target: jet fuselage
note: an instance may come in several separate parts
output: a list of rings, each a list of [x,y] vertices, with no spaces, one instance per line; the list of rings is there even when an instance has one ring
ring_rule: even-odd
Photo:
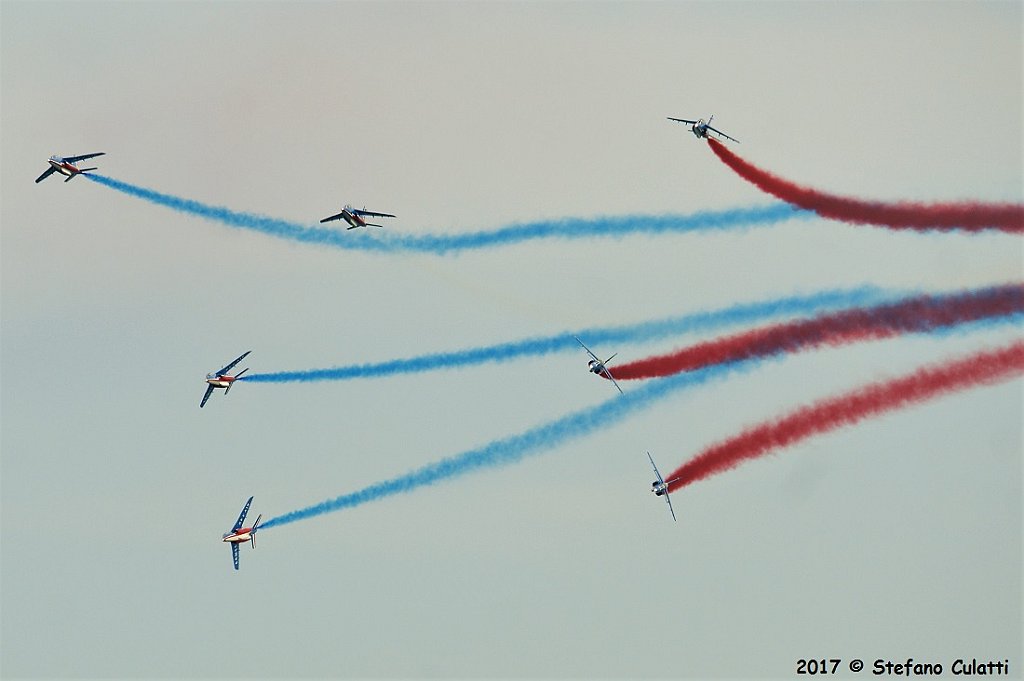
[[[235,380],[237,380],[237,376],[215,375],[207,375],[206,382],[216,388],[221,388],[226,389],[230,387]]]
[[[52,156],[48,161],[55,171],[65,176],[70,177],[76,174],[81,174],[82,171],[77,168],[73,163],[66,161],[62,158],[57,156]]]
[[[235,543],[242,543],[250,541],[252,537],[252,527],[242,528],[237,531],[223,535],[222,542]]]

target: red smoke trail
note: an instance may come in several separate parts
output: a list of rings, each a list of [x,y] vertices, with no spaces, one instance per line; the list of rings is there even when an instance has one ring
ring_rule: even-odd
[[[958,390],[1000,382],[1024,371],[1024,342],[1017,342],[1001,349],[979,353],[952,362],[927,366],[909,375],[889,381],[870,384],[856,390],[803,407],[777,420],[754,426],[723,442],[709,447],[669,475],[671,491],[735,467],[745,461],[759,457],[773,450],[792,445],[808,437],[858,422],[866,418],[911,405]]]
[[[1024,233],[1024,204],[998,204],[966,202],[925,204],[904,202],[896,203],[872,202],[828,194],[792,183],[754,166],[737,156],[720,142],[709,138],[708,142],[713,152],[739,175],[762,190],[788,203],[815,212],[823,217],[854,223],[871,224],[898,229],[929,230],[962,230],[974,232],[992,229],[1012,233]]]
[[[926,295],[886,304],[823,314],[814,318],[772,325],[690,346],[666,355],[652,357],[612,367],[615,380],[648,379],[700,368],[709,365],[767,356],[825,345],[835,346],[854,342],[891,337],[904,333],[925,332],[974,321],[1024,312],[1024,284],[1015,284],[950,295]]]

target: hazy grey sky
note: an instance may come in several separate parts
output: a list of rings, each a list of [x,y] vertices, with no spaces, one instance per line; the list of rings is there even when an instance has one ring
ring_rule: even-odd
[[[1023,252],[1015,237],[904,234],[813,219],[732,233],[539,242],[448,257],[346,253],[242,232],[145,203],[82,179],[32,184],[49,155],[106,151],[96,164],[111,177],[209,203],[312,223],[348,202],[399,215],[386,229],[407,233],[460,232],[543,218],[689,212],[770,204],[669,117],[708,117],[743,142],[735,150],[757,165],[823,190],[878,199],[1022,201],[1022,8],[1020,3],[0,3],[2,248],[1,673],[6,677],[792,677],[801,657],[955,659],[1009,659],[1021,670],[1022,382],[966,392],[830,434],[700,483],[675,496],[678,524],[649,493],[648,449],[668,470],[744,426],[864,382],[1021,337],[1016,327],[811,352],[670,398],[622,424],[525,461],[346,511],[266,531],[235,573],[221,538],[250,494],[254,513],[273,516],[353,490],[614,397],[612,389],[586,373],[583,353],[433,374],[308,385],[243,384],[199,410],[203,376],[249,348],[252,371],[315,368],[462,348],[593,326],[633,322],[848,285],[942,290],[1021,280]],[[694,340],[690,337],[641,346],[594,348],[628,361]]]

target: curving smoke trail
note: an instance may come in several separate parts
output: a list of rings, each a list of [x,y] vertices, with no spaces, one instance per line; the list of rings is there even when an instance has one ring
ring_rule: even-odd
[[[885,291],[869,285],[853,289],[826,291],[810,295],[796,296],[753,303],[738,304],[722,309],[625,326],[584,329],[576,333],[589,344],[650,341],[682,334],[753,322],[780,316],[807,315],[833,308],[868,305],[895,298],[901,294]],[[346,380],[422,372],[489,363],[505,362],[526,356],[540,356],[562,351],[581,352],[573,333],[566,333],[450,352],[436,353],[382,362],[318,369],[247,374],[240,379],[249,382],[269,382],[273,383]]]
[[[1024,312],[1024,284],[1012,284],[971,291],[940,295],[924,295],[872,306],[824,313],[814,318],[781,323],[693,345],[671,353],[618,365],[613,372],[617,380],[645,379],[663,376],[711,365],[751,358],[794,352],[810,347],[831,346],[890,337],[906,333],[923,333],[984,320],[1000,322],[1017,321]]]
[[[675,392],[700,385],[733,373],[753,368],[757,364],[753,361],[728,364],[650,382],[621,396],[617,395],[601,404],[568,415],[520,434],[496,440],[475,449],[435,462],[394,478],[373,484],[360,490],[272,518],[260,526],[262,530],[357,506],[465,475],[478,470],[516,463],[528,456],[536,455],[576,438],[582,437],[615,424]]]
[[[576,239],[599,237],[620,237],[632,234],[653,234],[732,230],[768,225],[796,218],[809,218],[812,214],[785,204],[720,211],[706,211],[685,215],[639,215],[585,219],[569,218],[510,225],[492,230],[450,235],[438,234],[408,235],[389,231],[373,233],[366,230],[349,231],[324,228],[209,205],[144,188],[96,174],[83,174],[90,180],[132,196],[179,211],[222,223],[228,226],[255,231],[279,238],[349,250],[387,253],[414,252],[439,255],[505,246],[532,240],[553,238]]]
[[[801,408],[781,418],[748,428],[736,436],[708,448],[667,476],[672,491],[719,473],[732,469],[745,461],[760,457],[772,451],[795,444],[807,438],[887,412],[912,405],[959,390],[1001,382],[1024,372],[1024,342],[1018,342],[999,349],[978,353],[953,361],[926,366],[908,375],[888,381],[875,383]]]
[[[873,202],[833,195],[798,185],[759,168],[743,160],[721,143],[709,138],[708,142],[713,152],[739,175],[763,191],[797,207],[813,211],[823,217],[853,223],[878,225],[896,229],[927,230],[963,230],[969,232],[996,230],[1017,234],[1024,233],[1024,205],[971,202],[959,202],[926,204],[906,202],[894,203]]]

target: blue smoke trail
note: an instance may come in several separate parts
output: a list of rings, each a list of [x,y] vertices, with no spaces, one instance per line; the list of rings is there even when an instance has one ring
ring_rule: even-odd
[[[537,455],[571,440],[589,435],[601,429],[615,425],[630,416],[679,391],[700,386],[736,373],[749,371],[766,362],[780,360],[783,356],[777,355],[710,366],[645,382],[637,388],[611,398],[595,407],[589,407],[521,433],[496,440],[477,448],[426,465],[403,475],[370,485],[360,490],[272,518],[260,527],[266,529],[361,505],[387,497],[406,493],[479,470],[516,463],[529,456]],[[969,323],[960,328],[939,330],[938,335],[944,336],[950,333],[963,334],[1008,323],[1017,324],[1024,320],[1024,315],[1014,314],[1006,317]]]
[[[826,291],[810,295],[796,296],[754,303],[737,304],[723,309],[624,326],[583,329],[575,333],[589,345],[650,341],[682,334],[747,323],[777,316],[807,315],[833,308],[858,307],[887,301],[907,294],[890,292],[871,286],[863,286],[855,289]],[[441,369],[510,361],[524,356],[540,356],[562,351],[582,351],[573,333],[565,332],[557,335],[527,339],[489,346],[375,363],[309,370],[260,373],[243,376],[243,381],[277,383],[303,381],[345,380],[424,372]]]
[[[543,238],[577,239],[604,236],[618,237],[640,233],[654,234],[725,230],[767,225],[796,218],[812,218],[815,214],[781,203],[761,207],[699,212],[687,215],[639,215],[585,219],[568,218],[510,225],[493,230],[451,235],[438,234],[407,235],[391,232],[372,233],[366,230],[350,231],[307,226],[299,223],[213,206],[136,186],[97,174],[84,174],[88,179],[137,198],[234,227],[252,230],[280,238],[352,250],[389,253],[402,252],[416,252],[442,255],[460,251],[498,247]]]
[[[478,470],[515,463],[530,455],[536,455],[570,440],[585,436],[615,424],[677,391],[698,386],[733,373],[751,369],[764,360],[748,360],[741,362],[720,365],[647,382],[637,389],[616,396],[595,407],[589,407],[519,434],[499,439],[475,449],[432,463],[395,478],[373,484],[360,490],[273,518],[261,525],[262,530],[357,506],[386,497],[404,493]]]

